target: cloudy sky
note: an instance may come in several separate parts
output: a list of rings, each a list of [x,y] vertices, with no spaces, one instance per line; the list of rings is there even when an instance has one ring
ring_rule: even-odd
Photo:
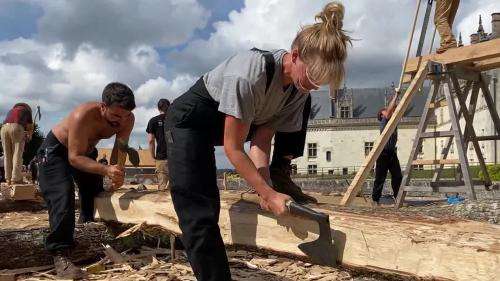
[[[125,82],[134,90],[138,107],[135,111],[136,123],[131,144],[146,147],[145,128],[148,120],[157,113],[155,105],[160,97],[173,99],[181,94],[202,74],[233,53],[255,47],[267,49],[276,48],[288,48],[300,26],[312,22],[316,13],[329,1],[317,0],[155,0],[143,1],[121,0],[0,0],[0,119],[14,103],[23,101],[42,108],[41,128],[45,133],[77,104],[87,101],[99,100],[103,87],[111,81]],[[350,87],[384,87],[398,79],[417,0],[352,0],[343,2],[346,8],[344,26],[355,40],[349,54],[346,83]],[[500,0],[461,0],[454,30],[463,34],[465,44],[469,42],[469,34],[477,29],[478,16],[482,14],[485,30],[490,33],[491,12],[500,12]],[[226,165],[222,158],[218,157],[222,166]],[[422,5],[421,19],[426,6]]]

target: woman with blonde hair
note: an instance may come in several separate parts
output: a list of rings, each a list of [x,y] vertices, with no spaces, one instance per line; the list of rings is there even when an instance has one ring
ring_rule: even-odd
[[[290,51],[280,50],[265,51],[254,49],[236,54],[202,76],[189,90],[174,101],[167,115],[166,132],[172,198],[182,232],[181,238],[197,280],[231,280],[229,266],[218,224],[220,205],[219,191],[217,185],[214,146],[223,144],[225,153],[240,175],[254,188],[261,198],[261,207],[279,216],[286,212],[286,201],[291,200],[290,196],[277,192],[273,189],[269,176],[269,163],[272,138],[276,132],[296,132],[302,129],[304,108],[309,96],[309,91],[318,89],[322,85],[329,85],[331,89],[337,89],[344,76],[344,64],[350,39],[342,29],[344,9],[340,3],[331,2],[316,16],[317,22],[303,27],[298,33],[292,44]],[[246,139],[251,141],[249,154],[243,149]]]

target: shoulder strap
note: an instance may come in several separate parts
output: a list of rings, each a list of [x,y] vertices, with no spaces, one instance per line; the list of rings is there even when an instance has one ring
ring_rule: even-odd
[[[275,70],[275,62],[273,54],[271,52],[259,49],[254,47],[250,50],[253,51],[258,52],[262,54],[264,58],[265,62],[266,80],[266,87],[265,89],[266,95],[274,76]]]
[[[291,86],[292,88],[291,92],[285,103],[285,105],[288,105],[294,98],[297,94],[298,93],[298,89],[293,84],[293,82]]]

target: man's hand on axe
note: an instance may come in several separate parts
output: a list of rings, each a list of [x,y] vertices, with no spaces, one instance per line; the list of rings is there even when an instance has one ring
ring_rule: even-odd
[[[122,186],[124,182],[124,175],[125,177],[124,167],[122,167],[118,165],[109,165],[111,166],[107,166],[107,171],[106,176],[110,178],[111,180],[111,185],[108,191],[112,191],[116,190]]]

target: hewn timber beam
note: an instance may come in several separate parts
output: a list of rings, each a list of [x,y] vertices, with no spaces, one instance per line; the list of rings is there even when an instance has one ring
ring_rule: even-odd
[[[314,206],[313,208],[330,215],[330,226],[340,262],[344,265],[367,268],[373,270],[425,277],[441,280],[496,280],[500,266],[500,226],[492,224],[469,221],[459,221],[420,218],[409,219],[396,213],[376,212],[365,215],[353,213],[332,211],[334,206],[327,204]],[[234,245],[242,245],[304,258],[305,254],[298,248],[299,244],[317,239],[318,231],[317,223],[300,218],[287,215],[278,218],[268,212],[261,210],[259,205],[242,200],[240,193],[222,191],[219,226],[225,244]],[[172,232],[179,233],[178,221],[169,192],[121,190],[114,193],[103,193],[95,200],[98,216],[103,220],[137,224],[144,222],[154,225],[158,225]]]
[[[494,57],[496,58],[492,58],[483,60],[476,62],[473,63],[471,67],[472,70],[483,71],[499,68],[500,68],[500,57]]]
[[[363,164],[358,171],[346,192],[341,202],[342,205],[349,205],[354,199],[358,193],[369,174],[371,170],[374,166],[377,159],[380,155],[389,138],[395,130],[399,122],[402,118],[414,95],[421,86],[428,72],[427,61],[421,67],[419,71],[400,101],[391,118],[385,127],[383,131],[376,141],[373,148],[365,159]]]
[[[456,164],[460,164],[460,161],[457,159],[417,159],[412,162],[412,165],[435,165],[440,164],[447,165]]]
[[[432,61],[443,64],[469,64],[473,63],[482,70],[494,69],[498,67],[498,59],[500,59],[500,38],[488,41],[479,43],[458,48],[451,49],[441,54],[433,54],[426,56],[418,57],[409,59],[404,73],[413,73],[417,71],[421,65],[428,61]]]

